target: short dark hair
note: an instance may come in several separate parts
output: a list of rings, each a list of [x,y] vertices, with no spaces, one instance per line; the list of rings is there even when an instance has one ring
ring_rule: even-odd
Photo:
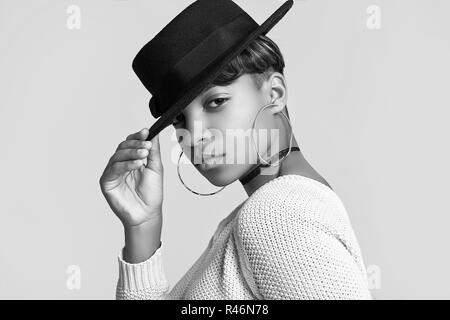
[[[219,75],[210,84],[223,86],[232,84],[236,79],[245,74],[250,74],[254,80],[256,86],[259,90],[264,82],[274,72],[278,72],[284,75],[285,62],[282,54],[277,44],[268,37],[264,35],[260,35],[247,46],[242,52],[232,59]]]

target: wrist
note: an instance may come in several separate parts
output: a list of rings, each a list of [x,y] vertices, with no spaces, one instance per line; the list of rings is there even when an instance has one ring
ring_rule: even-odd
[[[124,228],[125,236],[125,245],[123,258],[126,262],[133,263],[140,263],[150,258],[159,247],[161,242],[161,235],[162,225],[161,221],[152,220],[141,224],[133,226],[127,226]]]
[[[125,232],[132,233],[140,233],[144,232],[155,231],[154,230],[162,227],[162,216],[159,217],[150,219],[139,224],[133,225],[129,225],[125,223],[123,223],[123,225]]]

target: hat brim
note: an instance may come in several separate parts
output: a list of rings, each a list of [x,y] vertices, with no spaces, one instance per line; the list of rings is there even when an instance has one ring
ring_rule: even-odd
[[[220,73],[225,66],[236,56],[242,51],[257,37],[265,34],[272,29],[275,24],[289,11],[293,4],[293,0],[287,0],[284,4],[279,7],[276,11],[257,28],[237,45],[224,57],[219,61],[215,61],[214,66],[201,76],[194,87],[187,92],[162,114],[153,125],[149,128],[149,134],[146,140],[151,140],[160,132],[171,124],[174,118],[202,92],[204,88],[212,82]],[[150,104],[154,103],[155,99],[152,97]]]

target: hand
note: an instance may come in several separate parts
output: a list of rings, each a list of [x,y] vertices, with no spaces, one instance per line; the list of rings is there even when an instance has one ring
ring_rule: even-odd
[[[125,228],[131,228],[150,223],[162,223],[163,181],[163,168],[160,153],[159,135],[155,136],[151,141],[145,141],[149,133],[148,129],[145,128],[140,131],[129,135],[126,140],[121,142],[113,155],[110,159],[99,181],[102,192],[112,210],[121,221]]]

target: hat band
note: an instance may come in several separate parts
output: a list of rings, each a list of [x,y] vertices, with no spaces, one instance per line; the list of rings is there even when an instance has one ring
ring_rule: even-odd
[[[194,48],[174,65],[172,69],[167,74],[163,82],[165,85],[161,90],[157,98],[156,110],[156,117],[165,112],[164,108],[169,108],[172,104],[195,84],[196,77],[200,75],[212,64],[224,56],[244,39],[259,26],[258,24],[245,13],[242,13],[227,24],[215,30],[203,40]]]

